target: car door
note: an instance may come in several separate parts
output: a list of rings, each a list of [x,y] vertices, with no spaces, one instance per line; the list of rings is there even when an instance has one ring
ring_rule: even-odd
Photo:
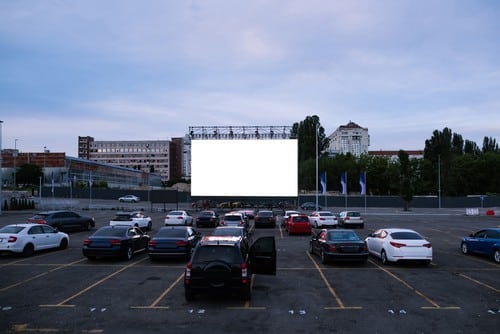
[[[129,230],[129,236],[131,239],[133,246],[133,251],[137,251],[148,248],[147,247],[148,241],[149,241],[145,234],[143,233],[141,229],[134,227],[130,229]]]
[[[48,225],[41,225],[45,239],[47,248],[54,248],[59,247],[60,243],[60,239],[59,235],[55,229]]]
[[[469,239],[469,241],[468,246],[470,250],[474,252],[483,253],[485,252],[486,242],[486,230],[480,230],[474,234],[472,238]]]
[[[50,247],[50,240],[48,236],[43,232],[42,225],[38,225],[36,226],[32,226],[27,233],[28,237],[28,242],[31,242],[34,246],[35,250],[45,249]]]
[[[380,256],[380,253],[383,246],[384,241],[387,235],[386,231],[381,230],[377,230],[366,238],[366,242],[370,253]]]
[[[67,230],[71,230],[80,229],[82,226],[81,217],[77,214],[73,212],[64,212],[59,214],[61,215],[61,225],[65,227],[63,228]]]
[[[270,275],[276,275],[276,244],[274,236],[266,236],[258,239],[253,243],[250,249],[249,256],[249,264],[252,269],[253,273],[257,274]]]

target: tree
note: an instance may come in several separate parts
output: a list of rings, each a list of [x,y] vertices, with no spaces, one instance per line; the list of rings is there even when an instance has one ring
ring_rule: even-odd
[[[413,191],[411,183],[410,166],[409,156],[407,152],[401,150],[398,152],[398,156],[400,164],[400,192],[401,196],[404,201],[404,210],[408,212],[409,204],[413,198]]]
[[[320,124],[319,116],[314,115],[312,116],[307,116],[306,119],[298,123],[294,123],[290,134],[298,139],[298,149],[299,163],[311,159],[316,159],[316,141],[318,145],[317,153],[322,154],[328,146],[329,141],[325,134],[324,128]],[[316,129],[318,129],[318,135],[316,140]]]
[[[499,147],[494,138],[490,137],[484,137],[483,142],[482,152],[484,153],[489,152],[500,152]]]
[[[27,186],[31,186],[39,184],[40,177],[43,177],[43,171],[41,167],[37,165],[33,164],[24,164],[17,169],[16,176],[16,183],[21,184]]]

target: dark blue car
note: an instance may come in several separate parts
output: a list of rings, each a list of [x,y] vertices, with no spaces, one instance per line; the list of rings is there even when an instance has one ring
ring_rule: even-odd
[[[468,237],[464,237],[461,243],[461,250],[463,254],[475,253],[485,255],[493,258],[496,263],[500,263],[500,228],[485,228],[469,235]]]

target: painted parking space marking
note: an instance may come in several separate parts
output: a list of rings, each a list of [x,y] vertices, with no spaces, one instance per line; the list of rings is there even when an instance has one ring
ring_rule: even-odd
[[[169,309],[169,306],[158,306],[158,305],[163,298],[183,279],[184,274],[182,273],[165,291],[161,293],[159,297],[154,300],[150,305],[146,306],[131,306],[131,308],[136,309]]]
[[[40,305],[40,307],[75,307],[75,305],[67,304],[70,301],[90,290],[120,273],[136,265],[137,264],[142,262],[146,260],[148,258],[145,258],[130,264],[114,272],[84,289],[69,297],[59,303],[55,304],[50,304]]]
[[[471,277],[461,273],[459,273],[458,276],[462,277],[475,283],[496,292],[496,293],[500,293],[500,290],[493,287],[485,283]]]
[[[411,290],[430,304],[433,306],[424,306],[420,308],[425,309],[448,310],[458,310],[461,308],[457,306],[451,306],[447,307],[438,305],[437,303],[427,296],[414,287],[385,268],[382,267],[378,264],[371,260],[368,261],[370,262],[376,266],[376,267],[384,272]]]
[[[336,292],[330,284],[327,279],[323,271],[319,265],[318,265],[309,252],[306,251],[306,253],[309,258],[320,275],[323,281],[327,287],[329,291],[336,301],[338,305],[339,306],[331,307],[326,307],[323,309],[329,310],[334,309],[341,310],[345,310],[350,309],[348,310],[357,309],[362,309],[362,307],[354,306],[345,306],[344,304]]]

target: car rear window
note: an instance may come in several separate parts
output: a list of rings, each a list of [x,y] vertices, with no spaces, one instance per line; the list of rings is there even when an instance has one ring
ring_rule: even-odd
[[[293,219],[294,222],[309,222],[309,221],[308,217],[304,216],[294,216]]]
[[[352,217],[360,217],[360,213],[358,212],[349,212],[348,211],[347,216]]]
[[[125,235],[127,231],[127,229],[109,228],[104,228],[106,229],[101,229],[95,232],[94,235],[95,236],[112,236],[121,237]]]
[[[127,221],[131,220],[131,215],[127,215],[129,214],[125,215],[117,215],[112,219],[115,221]]]
[[[206,212],[202,212],[201,211],[200,216],[210,217],[214,216],[214,213],[205,211]]]
[[[217,236],[241,236],[242,234],[240,229],[228,228],[219,229],[217,228],[213,231],[212,235]]]
[[[219,260],[228,263],[242,262],[241,254],[237,247],[231,246],[205,246],[198,248],[194,255],[192,262],[210,262]]]
[[[22,226],[6,226],[0,229],[0,233],[5,233],[16,234],[23,230],[26,227]]]
[[[230,221],[241,221],[241,216],[233,215],[227,215],[226,217],[225,215],[225,220]]]
[[[31,219],[37,219],[37,220],[41,219],[45,219],[48,215],[49,214],[37,214],[33,216],[32,215]]]
[[[329,231],[328,234],[328,240],[348,240],[352,241],[357,240],[355,241],[360,240],[358,236],[354,232],[344,231]]]
[[[186,234],[186,230],[184,229],[172,229],[168,228],[166,229],[160,229],[156,236],[159,237],[184,237]]]
[[[319,215],[322,216],[334,216],[333,213],[325,212],[320,212]]]
[[[393,239],[404,240],[419,240],[423,239],[418,233],[410,232],[394,232],[390,234]]]
[[[262,211],[258,213],[259,216],[264,217],[268,217],[273,216],[273,213],[270,211]]]
[[[173,211],[168,214],[169,215],[181,215],[184,213],[180,211]]]

